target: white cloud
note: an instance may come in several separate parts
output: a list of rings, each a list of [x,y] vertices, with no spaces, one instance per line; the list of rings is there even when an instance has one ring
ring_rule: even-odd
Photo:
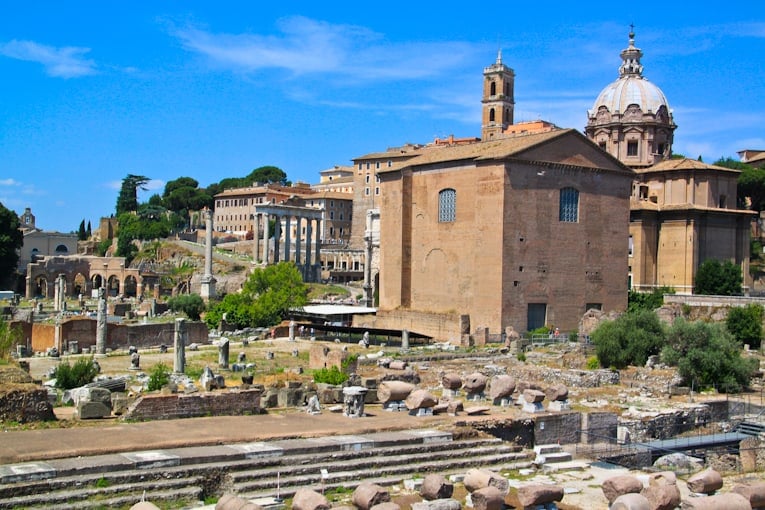
[[[0,179],[0,186],[19,186],[21,183],[19,181],[15,181],[12,177],[7,179]]]
[[[382,35],[360,26],[335,24],[297,16],[281,19],[278,24],[280,35],[242,34],[217,34],[194,27],[176,29],[173,34],[179,38],[186,49],[207,57],[212,64],[238,72],[251,73],[266,69],[284,69],[296,75],[320,74],[333,74],[347,83],[368,82],[373,79],[402,80],[420,79],[435,76],[458,66],[474,52],[474,44],[459,42],[411,43],[401,44],[386,42]]]
[[[58,48],[41,44],[31,41],[14,40],[0,45],[0,54],[10,58],[26,61],[41,63],[49,76],[66,78],[70,78],[91,75],[96,73],[96,65],[94,61],[83,56],[91,50],[89,48],[73,47],[64,47]]]

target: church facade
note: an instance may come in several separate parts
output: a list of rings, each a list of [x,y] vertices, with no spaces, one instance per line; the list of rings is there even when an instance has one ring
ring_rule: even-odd
[[[662,90],[643,76],[642,51],[635,46],[635,34],[630,32],[628,47],[620,53],[622,61],[617,79],[602,90],[589,113],[585,134],[602,149],[636,171],[630,201],[629,274],[630,288],[646,292],[658,287],[671,287],[678,293],[692,294],[697,268],[706,259],[728,260],[740,266],[745,283],[749,281],[749,239],[753,212],[737,208],[737,180],[739,171],[672,156],[675,126],[672,110]]]

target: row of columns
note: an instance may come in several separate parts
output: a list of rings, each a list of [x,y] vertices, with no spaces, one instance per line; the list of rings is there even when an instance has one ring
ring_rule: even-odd
[[[277,206],[270,206],[259,212],[257,206],[254,216],[254,232],[263,232],[262,243],[255,240],[253,250],[253,258],[263,265],[275,264],[281,261],[292,261],[302,270],[305,281],[316,281],[320,278],[321,256],[321,221],[320,212],[314,209],[290,207],[282,209]],[[271,235],[269,222],[272,217],[276,218],[273,236],[273,254],[270,250],[270,241]],[[297,234],[294,240],[294,251],[292,244],[292,237],[293,218]],[[306,231],[304,247],[302,233],[303,222],[305,222]],[[282,244],[282,227],[284,231],[284,238]]]

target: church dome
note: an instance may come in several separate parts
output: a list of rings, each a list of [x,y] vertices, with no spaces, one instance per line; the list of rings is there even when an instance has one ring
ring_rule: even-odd
[[[623,62],[619,69],[620,74],[619,78],[604,88],[597,98],[590,112],[590,116],[596,115],[600,107],[606,107],[610,113],[624,113],[630,105],[635,104],[645,113],[656,114],[663,105],[669,114],[671,111],[667,100],[660,88],[642,76],[643,67],[640,62],[643,52],[634,46],[634,33],[630,32],[629,47],[621,52]]]

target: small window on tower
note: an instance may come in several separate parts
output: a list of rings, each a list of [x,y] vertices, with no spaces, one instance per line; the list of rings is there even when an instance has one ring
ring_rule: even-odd
[[[598,144],[600,148],[601,149],[605,151],[607,149],[607,145],[605,141],[603,141]]]
[[[627,150],[627,156],[633,156],[633,157],[638,155],[638,142],[636,141],[628,141]]]
[[[489,120],[490,122],[494,122],[495,120],[495,111],[494,109],[490,109],[489,114]]]
[[[495,82],[491,82],[490,87],[490,95],[492,96],[496,95],[496,84]]]

